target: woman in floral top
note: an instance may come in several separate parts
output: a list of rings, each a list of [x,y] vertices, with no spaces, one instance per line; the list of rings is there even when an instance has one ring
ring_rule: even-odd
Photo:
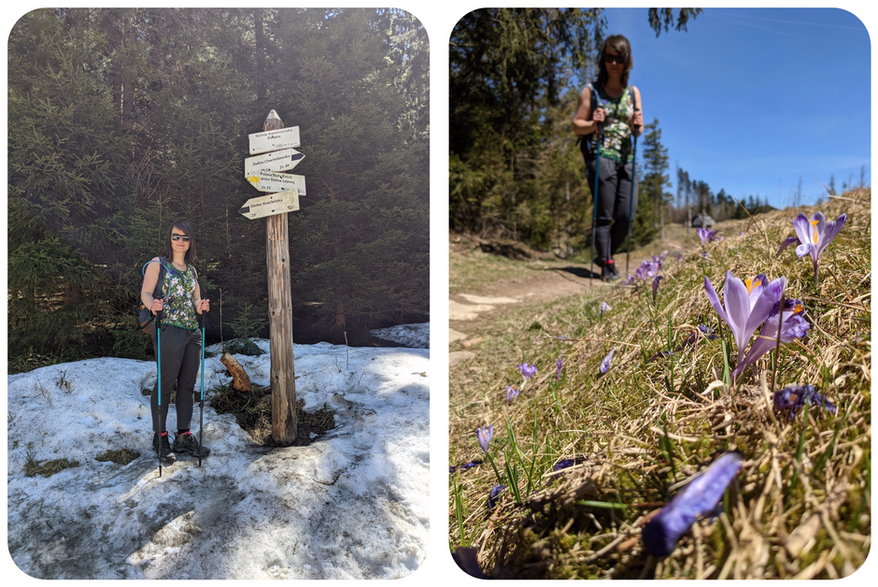
[[[628,77],[633,65],[629,40],[621,35],[613,35],[607,39],[600,53],[598,78],[595,84],[586,86],[581,92],[573,123],[574,133],[583,137],[599,131],[600,141],[600,161],[598,173],[598,191],[594,235],[597,257],[594,262],[602,268],[601,278],[606,281],[619,278],[612,255],[625,240],[633,221],[637,195],[636,179],[633,174],[632,134],[639,136],[643,128],[642,99],[638,88],[628,85]],[[583,139],[581,145],[586,164],[586,170],[590,187],[594,190],[596,151],[596,141]],[[592,112],[593,91],[597,93],[596,106]],[[629,201],[633,193],[634,201]]]
[[[199,366],[202,340],[198,328],[197,315],[209,310],[209,299],[202,299],[195,269],[191,264],[195,258],[195,238],[189,222],[177,221],[171,228],[167,243],[167,257],[156,257],[147,263],[141,293],[141,301],[155,314],[161,312],[161,374],[162,405],[159,411],[157,391],[154,387],[151,399],[153,430],[153,447],[164,461],[172,461],[171,453],[183,453],[203,457],[209,455],[209,449],[201,446],[189,429],[194,407],[194,388]],[[167,399],[176,387],[176,414],[178,430],[171,447],[166,427]],[[160,299],[153,297],[160,274],[160,263],[165,269]],[[154,332],[153,343],[155,348],[157,339]]]

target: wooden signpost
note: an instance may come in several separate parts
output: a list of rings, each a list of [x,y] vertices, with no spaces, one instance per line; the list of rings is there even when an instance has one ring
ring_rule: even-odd
[[[268,285],[270,340],[270,385],[272,392],[272,438],[276,445],[289,446],[295,441],[297,433],[296,398],[293,344],[293,333],[288,212],[299,209],[298,196],[305,193],[293,188],[248,200],[238,212],[250,219],[266,217],[266,257]],[[294,168],[305,156],[291,147],[299,146],[299,127],[283,127],[283,123],[275,111],[271,110],[263,124],[263,132],[249,135],[251,154],[264,154],[246,158],[244,176],[252,185],[261,184],[263,175],[282,176],[274,181],[285,181],[284,174],[274,173]]]

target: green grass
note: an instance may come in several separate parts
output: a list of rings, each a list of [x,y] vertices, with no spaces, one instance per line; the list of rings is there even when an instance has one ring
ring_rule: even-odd
[[[511,308],[485,327],[477,358],[453,366],[450,373],[449,460],[453,466],[484,457],[473,430],[492,423],[496,433],[484,464],[452,473],[449,482],[449,548],[476,546],[481,567],[494,577],[565,578],[835,578],[848,575],[863,563],[870,543],[870,412],[871,222],[868,189],[832,199],[819,209],[831,218],[847,211],[848,223],[821,256],[821,283],[815,288],[811,263],[797,258],[791,247],[777,257],[779,241],[792,234],[792,211],[779,211],[720,226],[723,241],[708,244],[709,258],[703,260],[695,233],[674,236],[688,251],[679,261],[666,257],[659,295],[653,300],[649,287],[586,290],[586,294],[540,305]],[[764,271],[770,279],[787,276],[786,296],[803,300],[811,329],[807,336],[764,356],[731,384],[730,373],[738,356],[730,333],[712,309],[702,287],[706,275],[720,294],[726,269],[743,279]],[[645,520],[718,455],[725,450],[740,450],[746,462],[724,497],[723,513],[714,521],[699,521],[679,542],[670,556],[660,559],[645,554],[639,536]],[[840,408],[836,416],[813,407],[791,421],[771,408],[771,393],[788,385],[811,383]],[[452,255],[451,281],[475,289],[486,267],[470,267],[458,281],[454,274],[469,258]],[[515,365],[527,361],[540,369],[513,401],[505,402],[506,386],[524,382]],[[693,344],[683,344],[701,323],[715,329],[716,340],[698,334]],[[508,485],[493,509],[487,509],[488,491],[496,484]],[[599,363],[615,347],[612,369],[600,376]],[[556,462],[577,458],[577,465],[555,473]],[[560,379],[555,378],[555,361],[560,356],[565,364]],[[599,302],[608,301],[613,310],[600,316]],[[515,262],[503,259],[500,266],[512,273]]]

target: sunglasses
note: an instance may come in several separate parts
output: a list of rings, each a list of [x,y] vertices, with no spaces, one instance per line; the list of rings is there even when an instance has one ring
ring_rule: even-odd
[[[605,62],[609,63],[624,64],[626,60],[624,55],[619,54],[613,55],[605,54],[604,58]]]
[[[173,241],[177,241],[190,242],[191,238],[190,236],[181,235],[177,234],[172,234],[171,236],[171,240]]]

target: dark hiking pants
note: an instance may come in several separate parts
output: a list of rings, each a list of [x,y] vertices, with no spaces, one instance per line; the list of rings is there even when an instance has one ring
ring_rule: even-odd
[[[594,234],[596,254],[600,262],[604,262],[611,258],[624,242],[630,230],[636,210],[637,202],[637,187],[635,178],[633,201],[631,203],[633,163],[624,163],[601,156],[598,182],[597,216],[595,220]],[[586,165],[586,169],[590,190],[594,190],[594,176],[595,158],[588,158]]]
[[[201,335],[199,330],[187,330],[171,325],[163,325],[161,331],[161,414],[159,414],[157,385],[153,390],[151,397],[151,405],[153,428],[156,433],[166,430],[166,419],[172,390],[176,391],[175,401],[177,425],[177,429],[189,429],[194,407],[194,387],[199,368],[201,349]],[[156,336],[154,332],[153,337],[154,350],[156,347]]]

